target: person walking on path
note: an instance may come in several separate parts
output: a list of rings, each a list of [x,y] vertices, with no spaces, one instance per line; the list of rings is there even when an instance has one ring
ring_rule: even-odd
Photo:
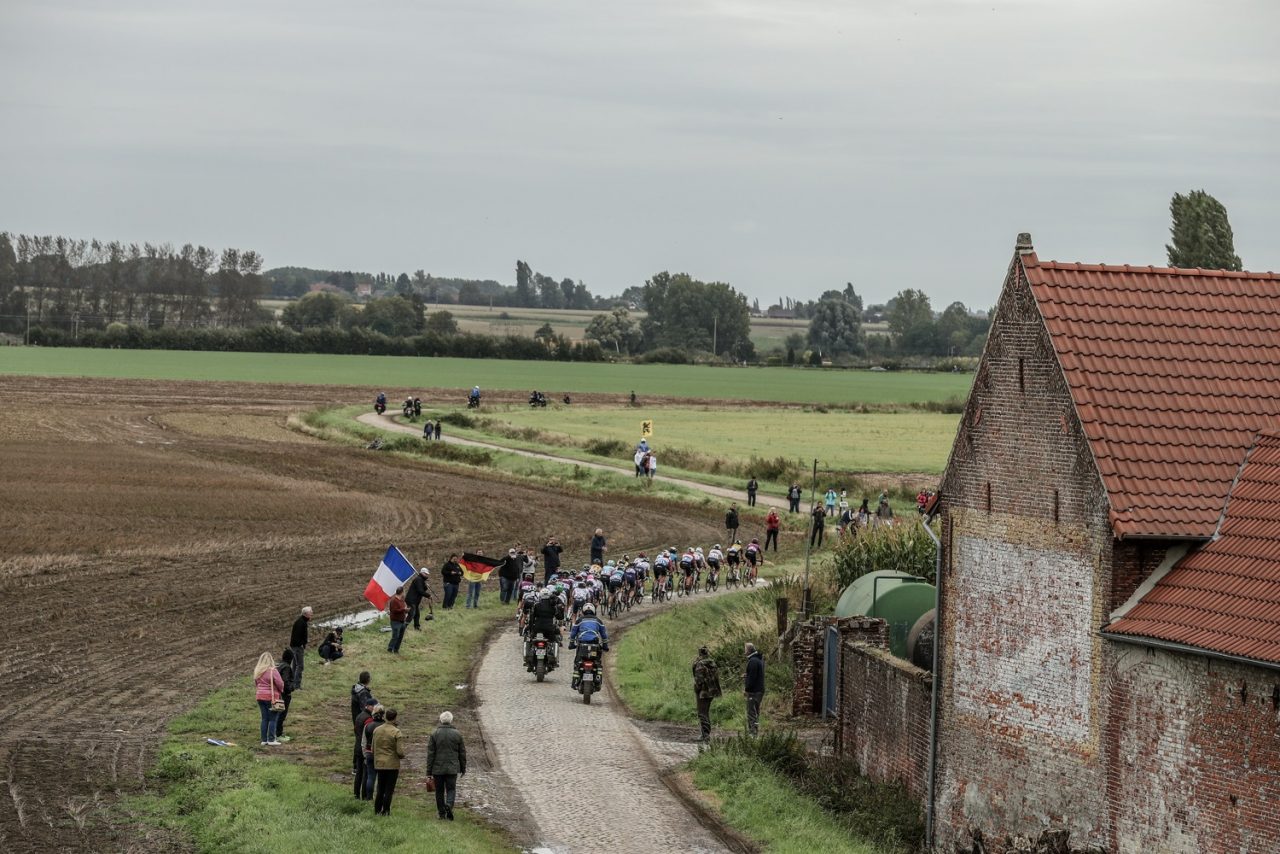
[[[389,816],[393,794],[399,774],[400,762],[406,755],[401,731],[396,723],[398,712],[394,709],[386,709],[385,714],[385,722],[374,730],[372,738],[373,752],[373,762],[376,773],[376,787],[374,801],[374,813]]]
[[[281,700],[284,688],[283,680],[276,668],[274,660],[269,652],[263,652],[254,669],[255,697],[260,710],[260,746],[278,746],[282,743],[276,739],[276,725],[278,713],[273,707]]]
[[[431,608],[431,595],[428,585],[430,570],[427,566],[422,566],[409,584],[405,599],[409,608],[415,630],[420,630],[420,612],[424,599]]]
[[[771,542],[776,553],[778,549],[778,537],[780,526],[780,518],[775,508],[770,510],[766,518],[766,541],[764,545],[764,551],[768,550]]]
[[[744,692],[746,699],[747,729],[749,735],[754,736],[758,734],[758,724],[760,708],[765,689],[765,668],[763,656],[756,649],[753,643],[746,643],[744,650],[747,656],[746,669],[744,681]]]
[[[750,477],[747,486],[748,506],[752,507],[756,506],[756,502],[759,485],[754,475]]]
[[[283,701],[284,709],[278,713],[276,723],[276,740],[286,742],[291,740],[284,732],[285,724],[291,702],[293,673],[293,654],[291,648],[285,648],[282,653],[281,662],[275,667],[280,675],[283,686],[280,697]]]
[[[404,587],[396,587],[395,593],[388,602],[387,608],[391,627],[391,636],[387,648],[388,652],[398,654],[406,628],[409,608],[403,595]]]
[[[601,528],[597,528],[592,538],[590,546],[590,560],[592,564],[600,565],[604,565],[604,554],[607,549],[607,541]]]
[[[442,432],[442,420],[438,419],[435,424],[434,429],[434,438],[438,441],[442,439],[441,430]]]
[[[292,689],[296,690],[301,688],[303,675],[305,650],[308,644],[309,623],[313,614],[313,609],[309,606],[304,606],[292,627],[289,645],[293,652],[293,673],[294,679]]]
[[[429,418],[424,422],[423,437],[426,440],[431,440],[433,436],[433,424]]]
[[[360,720],[361,713],[367,710],[371,711],[377,704],[368,686],[371,678],[369,671],[362,671],[351,690],[351,715],[354,729],[355,749],[353,756],[353,774],[358,774],[358,769],[362,768],[363,764],[361,757],[361,742],[363,734],[363,727]]]
[[[698,650],[698,656],[693,663],[692,668],[694,686],[700,730],[700,742],[709,743],[711,735],[711,723],[710,712],[712,700],[722,695],[717,664],[710,655],[708,647],[704,645]]]
[[[561,560],[562,547],[554,536],[550,536],[541,551],[543,557],[544,577],[543,581],[545,585],[550,582],[550,575],[559,571]]]
[[[811,512],[811,527],[810,548],[821,547],[823,540],[826,514],[822,504],[816,504]]]
[[[736,504],[730,506],[725,518],[725,526],[727,533],[727,540],[732,543],[737,541],[737,534],[740,522],[738,510]]]
[[[457,778],[466,774],[466,749],[464,739],[453,725],[453,714],[448,710],[439,715],[439,725],[430,737],[427,756],[427,773],[434,778],[438,819],[454,820],[453,808],[455,801]]]
[[[453,609],[463,577],[462,567],[457,560],[457,553],[451,555],[441,568],[441,576],[444,593],[444,597],[442,605],[443,609]]]
[[[510,604],[514,597],[514,593],[517,583],[520,579],[523,568],[523,559],[517,555],[516,549],[511,548],[498,570],[500,589],[500,600],[503,605]]]
[[[787,494],[789,505],[789,512],[794,513],[800,512],[800,504],[802,496],[802,492],[801,487],[794,482],[790,487]]]

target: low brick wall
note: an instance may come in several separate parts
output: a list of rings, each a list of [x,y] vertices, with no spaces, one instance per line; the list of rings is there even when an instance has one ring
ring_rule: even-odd
[[[839,707],[840,711],[836,737],[838,754],[856,761],[864,776],[881,783],[902,783],[923,807],[927,792],[932,675],[876,645],[846,639],[841,647]]]
[[[791,652],[793,667],[793,716],[800,717],[821,714],[824,682],[825,645],[828,628],[835,626],[839,631],[843,642],[854,640],[888,649],[888,627],[886,622],[877,618],[855,617],[816,617],[806,622],[797,624],[795,634],[791,642]]]

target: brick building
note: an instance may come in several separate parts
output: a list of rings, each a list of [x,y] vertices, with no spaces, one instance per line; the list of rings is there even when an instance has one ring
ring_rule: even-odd
[[[1120,852],[1280,852],[1280,438],[1266,431],[1280,427],[1280,275],[1042,262],[1021,234],[942,483],[937,753],[934,796],[935,844],[948,851],[975,827],[989,836],[1064,825],[1076,841]]]

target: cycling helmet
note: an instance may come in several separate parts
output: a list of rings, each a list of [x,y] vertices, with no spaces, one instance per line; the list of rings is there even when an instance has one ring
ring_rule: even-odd
[[[704,551],[701,547],[697,547],[695,550],[696,553],[700,554]]]
[[[541,590],[539,595],[541,599],[547,599],[551,598],[552,594],[552,588],[545,588]]]
[[[596,611],[594,604],[588,602],[582,609],[584,615],[590,616],[594,616]]]
[[[713,549],[719,550],[721,549],[721,545],[717,543],[713,547]]]
[[[642,551],[640,552],[639,552],[637,558],[642,559],[646,557],[646,553]]]

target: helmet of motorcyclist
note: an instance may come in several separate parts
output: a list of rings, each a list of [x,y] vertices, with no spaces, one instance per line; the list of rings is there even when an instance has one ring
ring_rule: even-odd
[[[594,616],[596,612],[595,606],[591,603],[588,603],[582,608],[584,615],[589,616]]]

